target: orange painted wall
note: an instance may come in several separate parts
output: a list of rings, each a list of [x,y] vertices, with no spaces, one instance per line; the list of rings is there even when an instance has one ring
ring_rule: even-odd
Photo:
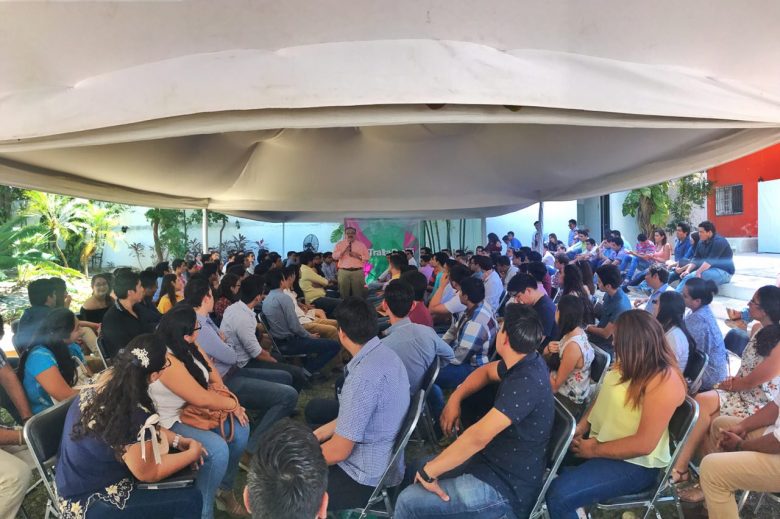
[[[713,191],[708,200],[708,219],[713,221],[719,234],[728,237],[754,237],[758,235],[757,204],[758,180],[774,180],[780,178],[780,143],[768,148],[728,163],[712,168],[708,170],[708,178],[715,183]],[[715,188],[735,184],[743,184],[743,213],[739,215],[721,216],[715,216]]]

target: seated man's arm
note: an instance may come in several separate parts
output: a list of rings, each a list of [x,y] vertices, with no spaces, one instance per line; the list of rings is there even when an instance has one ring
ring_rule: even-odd
[[[346,460],[351,454],[355,444],[356,443],[336,433],[335,432],[329,440],[322,444],[322,453],[325,460],[328,465],[334,465]]]
[[[494,406],[480,421],[470,427],[439,455],[424,466],[424,470],[430,477],[435,478],[459,466],[486,447],[497,435],[511,425],[512,421]]]
[[[604,339],[609,339],[613,335],[615,327],[613,321],[604,326],[603,328],[595,325],[589,325],[585,328],[588,333],[592,333]]]
[[[25,420],[33,415],[23,388],[18,378],[10,366],[6,364],[0,370],[0,384],[6,392],[19,413],[21,419]]]
[[[354,378],[347,378],[341,392],[339,404],[339,411],[331,438],[322,444],[322,452],[328,465],[337,464],[347,459],[351,454],[355,444],[366,441],[365,435],[369,423],[377,418],[375,411],[379,397],[385,386],[384,381],[365,377],[354,379],[360,375],[350,375]]]
[[[238,346],[244,350],[250,357],[259,359],[263,351],[257,338],[256,332],[257,328],[257,324],[254,319],[248,316],[242,316],[232,325],[238,340]]]

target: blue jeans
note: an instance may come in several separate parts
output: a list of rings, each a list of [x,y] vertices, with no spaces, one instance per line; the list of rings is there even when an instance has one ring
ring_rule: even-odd
[[[313,338],[293,336],[283,340],[276,341],[282,354],[286,355],[307,354],[304,368],[311,373],[317,372],[339,353],[341,346],[337,341],[326,339]]]
[[[397,501],[394,515],[395,519],[433,518],[466,519],[477,517],[485,519],[515,518],[509,501],[491,486],[470,474],[463,474],[453,478],[447,478],[439,480],[440,485],[451,500],[445,502],[437,495],[425,490],[420,484],[415,484],[408,487],[400,494]]]
[[[232,441],[228,443],[220,436],[219,427],[211,431],[199,429],[177,421],[170,429],[183,437],[192,438],[200,442],[208,453],[204,458],[204,464],[200,467],[196,485],[202,494],[203,504],[201,518],[206,519],[213,519],[214,501],[218,488],[225,490],[232,490],[240,459],[245,450],[249,433],[249,428],[241,425],[236,421],[235,433]],[[229,435],[229,425],[225,426],[225,434]]]
[[[284,371],[242,368],[225,381],[226,386],[237,396],[241,404],[248,409],[263,412],[261,420],[253,427],[247,446],[247,451],[251,453],[256,452],[261,435],[276,422],[291,415],[297,405],[298,393],[292,386],[292,376]]]
[[[634,275],[637,269],[641,271],[645,271],[650,267],[650,262],[646,260],[639,258],[635,256],[630,256],[630,260],[628,269],[626,275],[626,279],[633,281]]]
[[[437,424],[445,403],[442,388],[454,389],[464,381],[476,368],[470,364],[461,364],[459,365],[449,364],[446,366],[442,367],[434,385],[433,385],[427,400],[431,410],[435,423]]]
[[[718,268],[711,267],[701,274],[701,278],[707,280],[713,280],[718,286],[729,283],[732,277],[733,276],[726,271]],[[676,289],[677,292],[682,293],[683,288],[689,279],[696,276],[695,271],[694,271],[681,280]]]
[[[110,504],[104,502],[99,499],[94,500],[88,509],[85,518],[90,519],[107,519],[111,518],[128,519],[143,519],[155,517],[164,517],[174,519],[189,519],[197,516],[202,508],[202,500],[200,491],[194,486],[184,488],[160,490],[142,490],[135,488],[126,503],[125,508],[121,510]]]
[[[586,507],[602,501],[647,490],[658,482],[660,469],[650,469],[621,460],[595,458],[575,467],[564,468],[558,477],[553,480],[546,496],[546,503],[551,519],[577,519],[576,509]]]

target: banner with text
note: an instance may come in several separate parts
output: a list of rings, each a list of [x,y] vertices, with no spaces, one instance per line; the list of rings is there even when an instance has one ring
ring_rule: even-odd
[[[370,258],[366,268],[366,283],[371,283],[386,270],[387,266],[386,254],[395,250],[414,249],[415,258],[418,254],[419,240],[418,240],[420,225],[418,220],[380,219],[345,219],[345,227],[354,227],[357,231],[356,238],[365,244],[369,250]]]

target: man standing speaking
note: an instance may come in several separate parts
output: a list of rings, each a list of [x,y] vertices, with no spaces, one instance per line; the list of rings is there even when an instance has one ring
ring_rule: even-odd
[[[337,274],[339,289],[342,299],[352,296],[365,298],[366,293],[365,284],[364,267],[365,263],[369,258],[369,253],[367,247],[361,242],[356,240],[356,229],[353,227],[345,227],[345,238],[335,245],[332,257],[338,261],[338,274]]]

